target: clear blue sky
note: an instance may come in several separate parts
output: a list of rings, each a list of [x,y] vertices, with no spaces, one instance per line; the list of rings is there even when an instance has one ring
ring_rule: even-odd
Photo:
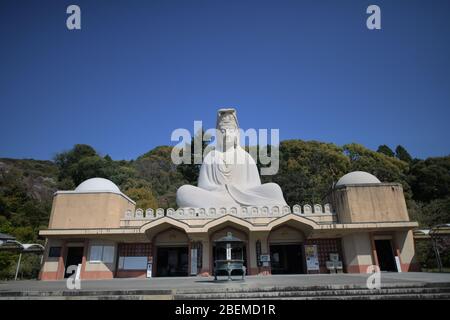
[[[237,106],[241,128],[279,128],[281,139],[297,138],[342,144],[356,142],[375,150],[379,144],[404,145],[414,157],[448,155],[450,151],[449,127],[450,111],[450,0],[301,1],[273,0],[148,0],[32,1],[0,0],[0,157],[51,159],[55,153],[71,148],[76,143],[90,144],[102,154],[109,154],[115,159],[132,159],[159,145],[171,144],[170,136],[173,129],[182,127],[192,129],[194,120],[203,120],[207,127],[214,126],[216,109],[221,106]],[[77,3],[82,9],[82,31],[69,31],[66,27],[66,7]],[[366,7],[371,4],[380,5],[382,12],[382,31],[369,31],[366,27]]]

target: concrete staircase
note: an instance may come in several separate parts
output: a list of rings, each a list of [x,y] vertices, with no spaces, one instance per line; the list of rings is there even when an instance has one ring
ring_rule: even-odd
[[[361,286],[351,285],[303,286],[281,287],[235,287],[183,289],[165,290],[107,290],[99,291],[89,290],[39,291],[26,291],[20,292],[0,291],[0,300],[8,299],[49,299],[88,300],[97,299],[156,300],[192,300],[215,299],[235,300],[250,299],[281,300],[310,300],[314,299],[323,300],[359,300],[363,299],[374,300],[409,299],[450,299],[450,283],[433,283],[415,284],[386,284],[380,289],[371,290]]]
[[[288,300],[292,299],[299,300],[356,300],[367,299],[372,300],[395,299],[450,299],[450,283],[434,283],[436,284],[416,285],[400,285],[387,286],[383,288],[370,290],[365,287],[351,286],[337,286],[339,285],[328,286],[306,287],[260,288],[214,291],[204,292],[184,291],[178,290],[174,296],[174,299],[187,300],[193,299],[197,300],[204,299],[247,299]]]

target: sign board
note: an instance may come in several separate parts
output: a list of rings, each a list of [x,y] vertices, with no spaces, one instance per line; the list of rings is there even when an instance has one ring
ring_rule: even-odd
[[[191,275],[197,275],[197,267],[198,269],[197,262],[197,248],[192,248],[191,251]]]
[[[397,268],[398,273],[399,272],[402,272],[401,267],[401,265],[400,260],[398,256],[395,256],[395,260]]]
[[[152,276],[152,269],[153,261],[153,257],[148,257],[147,264],[147,269],[146,276],[147,278],[151,278]]]
[[[260,261],[264,263],[265,262],[270,262],[270,255],[266,254],[261,254],[260,257]]]
[[[227,243],[226,252],[226,260],[231,260],[231,244],[229,243]]]
[[[309,271],[319,271],[319,262],[317,250],[317,245],[305,245],[305,254],[307,269]]]
[[[148,262],[147,265],[147,269],[146,276],[147,278],[151,278],[152,276],[152,262]]]
[[[339,261],[339,254],[335,253],[330,253],[330,261],[336,262]]]

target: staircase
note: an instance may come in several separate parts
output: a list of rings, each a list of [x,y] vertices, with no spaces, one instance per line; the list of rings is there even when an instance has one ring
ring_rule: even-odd
[[[380,300],[403,299],[450,299],[450,283],[431,283],[421,284],[415,283],[413,284],[387,284],[380,289],[368,289],[362,286],[349,285],[304,286],[280,287],[208,288],[161,290],[105,290],[101,291],[87,290],[73,291],[69,290],[53,291],[26,291],[20,292],[0,291],[0,300],[19,299],[36,299],[93,300],[113,299],[130,300],[202,300],[206,299],[223,300],[259,299],[270,300],[310,300],[314,299],[323,300]]]

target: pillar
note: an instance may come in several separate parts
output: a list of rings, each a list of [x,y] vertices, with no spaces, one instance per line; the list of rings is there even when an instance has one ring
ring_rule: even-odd
[[[270,263],[268,267],[258,266],[258,258],[256,250],[258,240],[261,244],[261,254],[264,255],[269,254],[268,240],[269,232],[250,232],[249,235],[248,247],[249,245],[248,252],[249,260],[247,264],[249,269],[247,274],[254,275],[270,275]]]
[[[415,271],[420,271],[420,266],[416,259],[413,232],[412,230],[406,230],[402,231],[397,231],[394,236],[393,242],[395,253],[399,257],[401,266],[402,272]]]
[[[355,233],[343,237],[342,239],[343,253],[345,266],[348,273],[366,273],[368,267],[375,264],[372,257],[372,251],[371,238],[369,233]]]

